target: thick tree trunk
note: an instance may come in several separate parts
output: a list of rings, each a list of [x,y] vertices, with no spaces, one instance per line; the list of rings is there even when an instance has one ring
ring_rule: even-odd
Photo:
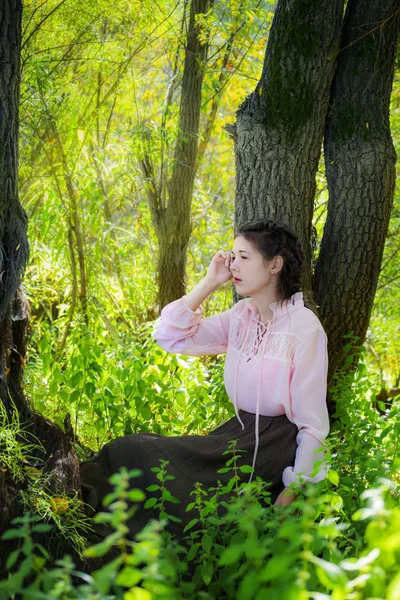
[[[289,223],[299,236],[305,253],[305,263],[303,285],[306,297],[311,300],[311,255],[310,242],[315,191],[315,179],[322,142],[331,84],[340,40],[344,0],[280,0],[275,14],[268,43],[262,76],[255,90],[238,109],[236,128],[236,153],[237,175],[235,224],[258,218],[274,218]]]
[[[391,137],[389,119],[389,105],[394,69],[396,47],[400,28],[399,0],[380,2],[373,0],[350,0],[347,7],[342,45],[332,88],[331,102],[332,110],[327,122],[325,141],[325,161],[329,192],[328,214],[315,275],[314,292],[329,339],[330,375],[343,362],[344,335],[352,332],[364,341],[375,295],[394,194],[396,156]]]
[[[4,406],[8,415],[11,409],[8,380],[13,379],[18,387],[19,373],[14,370],[20,366],[14,361],[15,352],[20,350],[13,345],[13,333],[11,325],[11,304],[20,282],[20,273],[27,261],[29,251],[26,237],[27,217],[18,201],[17,186],[18,136],[19,72],[22,4],[19,0],[7,0],[0,6],[0,88],[3,92],[0,96],[0,258],[1,265],[0,306],[0,400]],[[3,467],[0,471],[0,529],[16,511],[15,504],[15,484],[10,478],[7,471]],[[13,359],[9,362],[9,350],[13,351]],[[5,448],[0,447],[0,457]]]
[[[4,427],[11,424],[17,411],[19,422],[24,430],[23,436],[36,446],[30,453],[31,467],[40,466],[48,476],[48,487],[56,494],[62,492],[76,492],[79,488],[79,476],[78,461],[65,434],[57,426],[31,410],[23,394],[21,379],[25,353],[25,338],[29,317],[29,307],[20,287],[20,277],[28,259],[29,249],[26,235],[27,217],[18,200],[17,180],[18,158],[18,115],[20,72],[20,53],[22,4],[20,0],[3,0],[0,7],[0,113],[0,254],[1,265],[0,306],[0,400],[3,406],[0,416]],[[16,480],[8,464],[3,463],[7,448],[0,446],[0,532],[8,525],[11,518],[22,511],[18,492],[29,485],[28,481]],[[0,542],[0,554],[4,557],[4,543]],[[42,448],[38,445],[37,440],[43,444]]]
[[[158,279],[158,304],[160,308],[185,293],[185,279],[186,257],[191,230],[191,206],[196,167],[199,132],[204,65],[207,55],[208,43],[203,39],[197,18],[207,13],[213,4],[213,0],[192,0],[191,3],[182,84],[178,131],[171,177],[167,184],[167,204],[164,195],[164,190],[157,185],[151,158],[146,156],[142,163],[142,170],[148,182],[148,195],[152,218],[159,244]]]
[[[5,331],[0,336],[0,376],[4,377],[4,367],[8,340],[5,334],[9,317],[9,310],[10,304],[19,285],[19,275],[27,261],[29,251],[26,236],[27,219],[24,211],[19,203],[17,189],[18,135],[19,73],[22,5],[21,0],[4,0],[0,7],[0,174],[0,328],[0,332]]]

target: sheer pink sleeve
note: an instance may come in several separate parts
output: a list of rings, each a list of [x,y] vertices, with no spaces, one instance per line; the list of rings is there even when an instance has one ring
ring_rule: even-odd
[[[324,441],[329,432],[329,418],[326,401],[328,361],[327,346],[327,338],[325,332],[319,328],[308,332],[295,353],[294,360],[294,370],[290,384],[291,406],[287,414],[288,418],[297,425],[299,431],[297,437],[297,448],[294,466],[286,468],[283,473],[283,482],[286,488],[292,483],[299,481],[299,474],[303,477],[304,481],[320,481],[326,477],[327,467],[324,456]],[[319,467],[313,467],[317,461],[322,461]]]
[[[188,307],[184,296],[164,307],[161,313],[161,319],[154,334],[154,339],[164,350],[174,353],[190,355],[200,355],[225,353],[228,343],[230,316],[233,308],[218,315],[203,318],[203,310],[201,306],[195,313]]]

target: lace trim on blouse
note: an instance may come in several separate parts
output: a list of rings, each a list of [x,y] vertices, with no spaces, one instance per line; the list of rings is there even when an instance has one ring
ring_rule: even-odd
[[[262,346],[263,350],[262,355],[291,362],[293,358],[294,350],[297,341],[296,337],[289,333],[281,332],[270,332],[271,322],[266,325],[260,322],[252,322],[250,325],[250,330],[246,340],[247,328],[243,323],[236,315],[232,315],[229,330],[229,345],[238,350],[242,350],[242,355],[247,358],[247,362],[259,355],[259,353],[264,336],[267,335],[267,338]]]

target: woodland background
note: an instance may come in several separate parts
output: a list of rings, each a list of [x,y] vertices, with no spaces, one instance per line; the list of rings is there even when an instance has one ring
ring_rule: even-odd
[[[189,358],[164,354],[152,341],[151,333],[160,309],[157,236],[152,219],[151,197],[157,184],[161,199],[173,169],[190,2],[114,1],[43,0],[28,0],[24,3],[21,67],[19,166],[19,198],[29,218],[30,257],[22,284],[32,309],[28,352],[24,358],[24,391],[34,408],[66,431],[81,460],[114,437],[142,431],[170,434],[205,433],[233,413],[223,387],[223,360],[219,357]],[[278,544],[269,557],[275,575],[264,575],[273,598],[378,598],[399,599],[400,538],[395,526],[400,520],[397,486],[399,482],[399,405],[396,399],[400,386],[400,188],[396,185],[394,202],[371,320],[364,345],[349,335],[348,360],[331,389],[336,401],[335,421],[330,439],[333,464],[323,497],[308,501],[316,513],[302,520],[292,511],[289,523],[288,561]],[[200,22],[209,41],[201,98],[200,131],[201,162],[196,166],[186,273],[188,287],[199,281],[216,250],[231,247],[235,208],[235,172],[234,143],[224,126],[235,121],[236,110],[256,86],[262,71],[266,44],[275,9],[274,2],[217,1]],[[29,449],[9,445],[10,433],[23,431],[23,424],[3,411],[0,434],[4,461],[23,460],[23,477],[29,480],[23,495],[26,510],[47,523],[55,521],[66,537],[73,536],[81,553],[83,539],[67,509],[59,509],[45,489],[42,467],[29,460]],[[241,554],[229,557],[202,537],[197,589],[188,588],[186,598],[204,586],[216,586],[209,597],[216,597],[227,583],[217,577],[217,563],[228,568]],[[314,215],[314,253],[317,257],[326,217],[328,194],[322,156],[317,176]],[[391,129],[396,152],[400,144],[400,65],[397,61],[391,97]],[[232,286],[226,285],[204,304],[208,314],[231,307]],[[238,598],[259,598],[251,581],[252,557],[249,549]],[[171,598],[184,589],[177,566],[164,580],[171,583]],[[132,595],[128,598],[170,597],[155,591],[151,575],[141,583],[151,596]],[[296,544],[300,534],[311,532],[311,558]],[[136,588],[129,577],[120,579],[121,589]],[[327,530],[312,528],[323,514]],[[356,355],[359,362],[353,371],[345,371]],[[40,580],[39,570],[32,561],[29,568]],[[311,584],[300,574],[312,570]],[[71,578],[72,568],[65,564],[63,573]],[[153,545],[161,544],[158,537],[149,533]],[[14,592],[24,578],[14,579]],[[375,492],[359,499],[366,488]],[[232,543],[226,531],[225,547]]]
[[[80,436],[88,422],[98,428],[98,444],[103,444],[109,425],[126,434],[130,428],[116,404],[124,395],[127,409],[135,395],[127,389],[121,395],[115,388],[116,382],[134,385],[139,378],[126,372],[121,378],[115,369],[121,362],[130,370],[139,334],[158,315],[157,294],[157,241],[151,222],[140,161],[146,152],[157,163],[161,151],[168,156],[176,136],[181,61],[185,43],[181,33],[183,5],[117,2],[110,16],[108,3],[88,3],[83,12],[72,2],[55,3],[53,13],[46,4],[26,3],[22,64],[20,166],[20,198],[29,218],[30,261],[25,274],[24,287],[32,308],[32,334],[25,374],[28,394],[40,410],[61,424],[68,411]],[[213,102],[218,103],[209,142],[195,180],[192,210],[192,230],[187,256],[187,280],[189,287],[199,281],[216,250],[232,246],[235,178],[233,143],[222,127],[233,120],[236,111],[260,76],[265,48],[265,33],[273,18],[273,5],[247,6],[231,2],[215,6],[208,18],[212,41],[205,73],[202,125],[207,126]],[[400,386],[400,353],[398,340],[400,277],[400,203],[398,186],[366,346],[371,378],[377,389],[395,390]],[[323,229],[327,195],[322,160],[317,180],[314,226],[318,237]],[[392,93],[391,124],[395,148],[400,144],[399,76],[396,71]],[[230,285],[210,299],[207,311],[224,310],[232,304]],[[114,418],[103,404],[104,390],[115,409]],[[224,50],[235,29],[239,29],[227,59]],[[94,356],[105,363],[100,370],[89,362]],[[101,414],[86,413],[89,406]]]

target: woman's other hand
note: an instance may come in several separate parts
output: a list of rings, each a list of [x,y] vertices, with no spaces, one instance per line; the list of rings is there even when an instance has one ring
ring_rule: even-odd
[[[232,274],[230,269],[231,261],[231,253],[226,251],[220,250],[213,257],[207,272],[206,278],[215,285],[221,285],[225,283],[232,278]]]
[[[293,492],[291,488],[284,488],[284,489],[278,496],[275,502],[275,506],[287,506],[293,502],[296,498],[296,494]]]

